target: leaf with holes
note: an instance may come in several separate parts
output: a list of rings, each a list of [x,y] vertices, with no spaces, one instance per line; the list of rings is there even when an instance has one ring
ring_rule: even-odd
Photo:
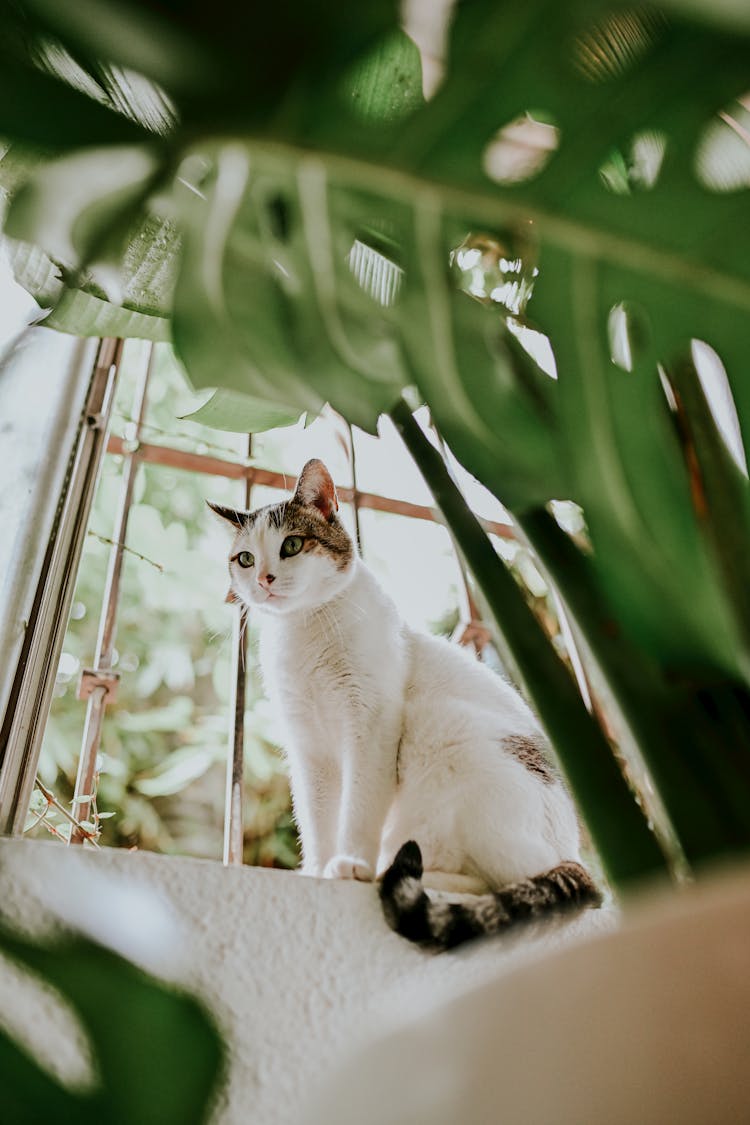
[[[168,139],[153,141],[159,168],[175,169],[173,197],[183,231],[173,317],[174,341],[196,387],[227,388],[300,412],[327,402],[370,431],[406,385],[415,384],[460,460],[522,517],[560,496],[581,502],[588,518],[598,605],[659,680],[663,706],[655,720],[668,738],[679,729],[692,802],[712,768],[723,780],[694,854],[715,854],[723,843],[747,844],[750,832],[740,801],[747,789],[738,760],[720,755],[711,767],[711,722],[721,720],[741,748],[749,659],[742,559],[747,558],[747,480],[729,470],[699,398],[689,428],[662,389],[660,369],[673,396],[694,337],[713,347],[733,389],[739,421],[735,439],[750,426],[750,394],[744,374],[750,306],[750,229],[747,224],[745,132],[750,71],[746,19],[724,6],[724,25],[697,0],[625,11],[611,0],[531,0],[523,5],[476,0],[458,5],[449,35],[445,81],[425,105],[408,85],[419,80],[413,55],[395,35],[396,5],[367,3],[351,11],[318,3],[266,8],[227,21],[192,10],[159,17],[164,51],[142,29],[154,18],[145,0],[131,5],[134,36],[115,40],[110,32],[126,9],[92,0],[88,22],[47,0],[33,0],[32,9],[73,53],[87,45],[166,84],[179,119]],[[701,504],[728,488],[741,513],[731,530],[701,519]],[[179,42],[175,60],[195,49],[206,66],[168,76],[169,47]],[[129,304],[131,313],[172,315],[171,293],[160,308]],[[94,199],[80,218],[87,230],[97,228]],[[550,340],[556,367],[541,361],[543,336]]]
[[[407,123],[401,157],[414,153],[421,173],[444,186],[420,207],[413,227],[423,235],[407,243],[406,275],[422,272],[404,332],[413,340],[420,308],[432,313],[421,321],[421,346],[409,350],[424,366],[416,377],[458,457],[511,507],[520,511],[564,493],[584,505],[611,604],[641,645],[676,663],[703,662],[736,673],[746,660],[728,602],[696,527],[686,466],[655,370],[687,347],[701,320],[690,315],[695,304],[724,307],[722,341],[710,334],[713,347],[732,354],[748,344],[743,317],[750,296],[748,258],[741,218],[744,199],[708,194],[695,175],[693,154],[714,114],[750,85],[744,44],[690,25],[658,14],[613,14],[588,3],[557,8],[541,0],[519,12],[466,4],[456,14],[448,78],[432,102]],[[540,271],[528,309],[553,342],[560,381],[543,416],[551,436],[544,459],[532,443],[545,432],[539,418],[523,420],[518,407],[530,385],[503,375],[497,360],[499,330],[456,329],[445,271],[440,269],[452,241],[445,233],[457,220],[496,237],[530,219]],[[614,366],[608,334],[610,318],[623,303],[635,306],[633,351],[645,335],[631,378]],[[687,90],[683,75],[706,53],[715,62],[716,79]],[[615,148],[627,153],[619,194],[609,191],[601,174]],[[460,78],[472,73],[471,109],[459,102]],[[488,177],[502,189],[490,204]],[[747,394],[729,370],[740,400]],[[513,388],[501,402],[500,388]],[[525,462],[522,436],[531,454]]]
[[[547,250],[627,266],[632,275],[673,280],[704,294],[733,287],[736,300],[747,301],[729,275],[745,260],[734,238],[705,239],[705,230],[736,228],[737,200],[708,196],[693,174],[690,153],[715,112],[742,92],[747,73],[743,46],[721,33],[657,13],[612,14],[608,4],[579,1],[560,9],[548,0],[537,0],[518,13],[509,6],[477,2],[460,8],[454,23],[447,80],[432,101],[421,107],[411,93],[415,63],[402,39],[386,52],[377,19],[346,47],[343,22],[326,50],[327,72],[310,58],[288,70],[275,117],[259,137],[204,152],[217,166],[210,197],[184,216],[190,243],[183,258],[176,337],[196,386],[225,385],[300,407],[327,399],[369,428],[394,391],[419,373],[435,413],[460,445],[463,425],[467,450],[485,448],[484,461],[497,456],[498,441],[486,435],[480,442],[461,405],[478,358],[490,389],[502,380],[497,368],[500,330],[459,309],[463,327],[447,333],[456,305],[441,289],[452,229],[458,239],[469,230],[536,241],[542,274]],[[506,380],[507,430],[530,448],[525,463],[511,450],[502,462],[503,498],[513,506],[525,506],[566,490],[568,481],[557,454],[542,468],[536,452],[547,443],[533,413],[521,429],[533,376],[518,390]],[[389,310],[359,307],[347,265],[355,242],[380,249],[361,235],[365,229],[382,231],[405,274],[401,301]],[[213,357],[194,326],[210,298],[204,281],[218,270],[222,277],[226,345],[214,341]],[[81,27],[44,7],[44,16],[72,46],[81,46]],[[619,196],[607,190],[602,174],[613,152],[623,151]],[[697,54],[717,62],[698,89],[683,82]],[[201,41],[191,15],[163,30],[199,47]],[[108,18],[97,10],[89,35],[112,48]],[[405,70],[410,75],[397,113],[384,95]],[[206,41],[211,51],[232,53],[235,46],[213,31]],[[300,105],[315,72],[315,117]],[[159,80],[165,78],[144,47],[143,70]],[[230,200],[222,193],[234,174],[243,181]],[[232,117],[228,102],[216,117],[225,132]],[[268,35],[278,34],[271,11],[263,17]],[[183,117],[188,110],[177,84],[173,92]],[[265,139],[276,136],[284,145],[274,150]],[[239,173],[239,151],[248,167]]]
[[[20,169],[12,149],[0,159],[0,179],[12,194],[5,218],[5,251],[16,278],[48,312],[45,325],[82,336],[135,336],[155,340],[169,339],[169,311],[179,237],[173,220],[143,210],[163,173],[153,152],[143,146],[73,153],[45,165],[27,163]]]
[[[334,223],[335,208],[325,163],[315,157],[297,165],[283,149],[237,142],[219,147],[211,156],[212,178],[203,184],[202,197],[183,195],[184,251],[175,295],[174,342],[195,387],[223,386],[301,410],[319,411],[325,400],[358,425],[374,430],[377,416],[395,400],[405,380],[392,332],[388,331],[388,279],[372,296],[350,263],[357,239],[359,214],[371,215],[366,203],[353,198],[346,200],[350,221]]]
[[[611,601],[612,611],[637,644],[675,666],[706,662],[737,673],[740,649],[730,614],[695,521],[687,468],[657,371],[657,357],[650,343],[627,371],[611,362],[608,315],[617,295],[627,300],[647,297],[639,281],[618,270],[550,251],[535,297],[555,338],[559,380],[560,431],[565,444],[565,459],[572,472],[572,494],[584,508],[595,549],[594,568]]]

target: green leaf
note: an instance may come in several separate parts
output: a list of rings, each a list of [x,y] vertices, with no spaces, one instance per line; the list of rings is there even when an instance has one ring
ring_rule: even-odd
[[[263,399],[258,399],[244,393],[223,389],[213,392],[203,405],[180,418],[228,432],[251,433],[260,433],[272,429],[292,425],[298,422],[300,417],[299,413],[282,406],[277,407]]]
[[[666,7],[702,21],[733,29],[740,32],[750,32],[750,12],[742,0],[718,0],[714,3],[708,3],[704,0],[665,0]]]
[[[497,306],[476,301],[459,288],[460,279],[442,264],[462,238],[462,228],[425,204],[416,217],[413,243],[408,244],[412,270],[407,270],[400,322],[412,376],[430,407],[440,428],[460,459],[510,507],[522,507],[539,499],[572,494],[556,423],[558,387],[522,349],[506,325]],[[520,255],[524,244],[511,228],[507,235],[508,255]]]
[[[0,55],[0,136],[53,150],[111,143],[139,143],[147,134],[140,125],[106,107],[63,82],[24,61],[10,57]]]
[[[326,399],[354,423],[373,430],[378,414],[389,406],[403,383],[398,352],[386,325],[389,308],[381,309],[360,285],[349,264],[359,213],[370,214],[364,201],[347,199],[351,226],[331,229],[332,192],[325,164],[314,157],[298,168],[285,150],[236,143],[219,147],[212,155],[212,182],[203,184],[203,199],[193,193],[183,196],[184,250],[175,297],[174,344],[195,386],[225,386],[296,409],[318,411]]]
[[[142,203],[151,190],[159,165],[156,155],[144,145],[106,149],[92,148],[67,155],[37,168],[26,180],[13,197],[5,219],[4,234],[15,239],[34,243],[58,263],[73,269],[96,256],[109,230],[126,213]]]
[[[633,646],[612,612],[595,559],[579,551],[545,510],[525,513],[518,521],[549,581],[555,587],[585,642],[587,654],[608,687],[604,699],[615,706],[635,741],[636,760],[630,762],[631,769],[642,768],[637,753],[645,760],[688,861],[694,863],[732,852],[737,845],[746,848],[750,840],[750,731],[742,716],[749,703],[747,689],[740,683],[725,682],[696,668],[681,678],[663,667],[648,652]],[[732,745],[732,754],[723,756],[718,733]],[[627,741],[620,753],[628,754]]]
[[[612,363],[607,335],[607,316],[617,297],[649,309],[636,298],[649,296],[637,277],[613,266],[606,268],[593,258],[548,250],[533,302],[555,338],[559,380],[560,433],[565,442],[565,460],[572,470],[571,494],[584,508],[596,553],[595,568],[611,602],[612,613],[642,648],[676,665],[714,662],[733,674],[737,672],[737,638],[694,519],[687,477],[657,370],[658,354],[650,344],[629,373]]]
[[[355,114],[366,121],[392,121],[407,116],[423,103],[421,84],[422,71],[420,54],[414,42],[401,30],[396,30],[385,39],[378,43],[368,56],[356,63],[349,78],[345,83],[345,96],[351,100]]]
[[[121,727],[126,731],[135,732],[161,732],[182,731],[190,724],[194,709],[194,701],[188,696],[174,695],[166,705],[137,714],[129,714],[121,715],[120,720]]]
[[[509,572],[496,554],[475,516],[471,513],[436,449],[423,433],[403,402],[390,414],[425,479],[491,611],[496,629],[506,640],[522,682],[572,784],[582,812],[608,872],[615,883],[622,884],[646,874],[664,870],[665,860],[596,722],[586,710],[575,683],[554,652]]]
[[[15,1050],[5,1038],[0,1039],[0,1067],[4,1067],[4,1103],[29,1106],[12,1120],[31,1123],[47,1116],[47,1111],[65,1121],[73,1121],[72,1108],[78,1106],[78,1116],[98,1115],[117,1125],[192,1125],[205,1121],[222,1065],[222,1048],[215,1025],[202,1005],[190,996],[156,981],[121,957],[81,936],[70,936],[54,944],[39,944],[3,928],[0,932],[0,949],[40,977],[69,1000],[90,1036],[98,1071],[98,1085],[92,1093],[71,1094],[61,1089]],[[50,1098],[41,1117],[32,1115],[31,1108],[46,1097]]]
[[[170,324],[168,319],[158,316],[150,316],[123,306],[117,306],[106,300],[79,289],[63,289],[53,309],[43,322],[45,326],[78,336],[95,337],[131,337],[157,341],[168,341],[170,337]]]
[[[3,1111],[7,1120],[15,1125],[35,1125],[42,1120],[54,1120],[62,1125],[74,1125],[81,1111],[82,1098],[71,1093],[54,1080],[31,1058],[11,1040],[5,1032],[0,1029],[0,1079],[3,1089]]]
[[[184,245],[175,298],[173,333],[176,350],[187,368],[192,384],[197,388],[222,386],[275,401],[282,401],[303,411],[313,397],[302,379],[285,365],[285,339],[276,308],[272,278],[253,276],[257,268],[252,260],[246,264],[247,253],[237,252],[237,239],[231,239],[250,179],[249,153],[240,144],[220,148],[213,163],[213,183],[208,182],[209,171],[202,181],[200,194],[186,195],[183,204]],[[269,363],[267,370],[260,366],[251,350],[245,347],[245,336],[257,333],[260,363]],[[234,315],[241,302],[246,309],[246,321]],[[253,291],[254,281],[258,300],[246,301],[246,294]]]
[[[114,335],[169,339],[169,326],[160,311],[169,308],[174,280],[174,256],[180,243],[173,220],[140,212],[165,173],[154,150],[141,146],[77,152],[28,171],[18,187],[12,151],[0,161],[0,178],[5,186],[16,187],[5,220],[6,245],[16,279],[45,307],[54,306],[46,325],[79,335]]]
[[[317,411],[329,396],[354,420],[373,430],[377,413],[388,406],[400,389],[397,349],[382,327],[370,328],[367,281],[358,286],[347,260],[371,213],[359,218],[342,256],[328,226],[329,194],[324,167],[308,167],[301,191],[292,162],[278,151],[260,154],[245,144],[243,156],[253,168],[252,183],[240,169],[240,143],[216,149],[210,145],[191,156],[214,163],[215,173],[206,193],[181,170],[178,179],[182,196],[192,195],[182,210],[186,233],[174,333],[195,387],[225,384],[238,390]],[[226,65],[240,39],[241,16],[232,11],[233,36],[215,35],[216,24],[205,25],[186,12],[181,19],[165,19],[161,31],[164,42],[191,44],[204,52],[204,75],[196,75],[196,90],[211,67],[207,57],[222,58],[221,111],[183,100],[178,107],[185,120],[208,116],[212,123],[237,113],[230,89],[235,75],[243,89],[241,118],[267,119],[266,106],[274,105],[282,134],[312,137],[331,118],[353,140],[359,134],[363,118],[370,123],[398,119],[421,103],[421,68],[417,48],[395,25],[395,7],[375,1],[359,6],[356,19],[322,5],[299,5],[295,20],[296,42],[289,42],[289,20],[253,15],[253,37],[265,43],[253,66],[236,68]],[[110,60],[133,65],[140,52],[139,69],[157,80],[165,79],[146,30],[156,17],[134,4],[129,9],[134,33],[129,37],[112,35],[124,17],[91,0],[85,20],[37,0],[33,6],[43,31],[55,31],[74,53],[100,47]],[[77,202],[85,227],[95,226],[98,235],[122,222],[115,198],[108,213],[102,185],[91,184],[94,198],[99,191],[100,206],[82,197]],[[279,248],[272,220],[255,212],[266,208],[300,212],[288,246]],[[53,259],[73,243],[70,216],[65,215],[53,241],[41,222],[34,238],[44,248],[54,241]],[[195,331],[195,310],[213,307],[217,335],[211,348]],[[298,377],[302,367],[321,383],[334,380],[333,395],[310,392]],[[266,74],[269,39],[281,35],[285,45]],[[131,311],[169,313],[169,293],[160,304],[145,310],[137,295]],[[306,302],[290,301],[285,288],[302,287],[313,298]],[[257,295],[252,316],[237,313],[249,290]],[[365,378],[365,394],[348,379],[352,366]],[[29,216],[23,198],[16,206],[33,221],[48,212],[45,204]],[[49,194],[57,194],[60,169],[51,168]],[[208,279],[223,271],[220,296]],[[27,225],[19,220],[11,232],[26,236]],[[332,266],[341,276],[332,288],[328,279]],[[118,184],[115,154],[110,178]],[[236,174],[242,182],[242,192],[230,183]],[[227,206],[236,212],[224,227]],[[322,319],[331,339],[318,331]],[[382,226],[382,215],[374,215],[375,226]],[[66,199],[83,194],[66,190]],[[217,366],[225,377],[212,377]],[[233,241],[225,254],[225,237]]]
[[[669,374],[675,398],[675,410],[691,483],[691,497],[697,525],[716,561],[717,570],[734,611],[736,626],[742,637],[746,674],[750,679],[750,571],[747,548],[750,538],[750,487],[747,477],[734,461],[717,427],[692,359],[686,358],[673,364]]]
[[[231,0],[216,0],[210,9],[182,5],[157,10],[146,0],[131,0],[126,4],[113,4],[105,0],[88,0],[85,5],[64,8],[50,0],[30,0],[26,6],[39,30],[54,34],[75,53],[105,59],[133,69],[161,84],[177,101],[183,121],[215,123],[222,115],[259,126],[275,116],[281,125],[306,124],[314,117],[314,95],[347,69],[397,26],[397,9],[394,0],[363,0],[352,10],[320,0],[295,0],[283,9],[236,6]]]
[[[27,23],[39,37],[53,36],[69,48],[75,57],[106,59],[146,75],[168,88],[200,89],[203,85],[215,86],[219,81],[218,64],[199,37],[179,28],[165,13],[157,13],[151,6],[132,1],[126,4],[108,3],[104,0],[89,0],[85,3],[64,8],[47,0],[28,0],[25,6]]]

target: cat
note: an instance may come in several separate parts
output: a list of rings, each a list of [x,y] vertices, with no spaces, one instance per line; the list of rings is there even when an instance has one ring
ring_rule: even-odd
[[[358,554],[337,513],[338,501],[332,477],[320,459],[307,462],[290,499],[247,513],[208,502],[215,513],[231,525],[230,599],[242,602],[260,623],[260,662],[266,689],[281,719],[295,815],[302,844],[302,872],[312,876],[370,881],[381,875],[380,894],[387,922],[401,935],[424,946],[443,949],[536,915],[599,904],[599,891],[580,859],[577,815],[566,788],[545,753],[543,732],[516,689],[455,644],[411,629]],[[429,895],[422,884],[424,866],[429,889],[475,896],[455,901]]]

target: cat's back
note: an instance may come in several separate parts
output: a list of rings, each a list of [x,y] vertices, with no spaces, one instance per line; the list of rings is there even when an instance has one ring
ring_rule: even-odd
[[[411,652],[408,698],[412,707],[426,707],[440,710],[457,706],[477,712],[501,713],[520,727],[536,725],[532,713],[515,688],[476,658],[474,650],[465,648],[443,638],[411,630],[409,643]]]

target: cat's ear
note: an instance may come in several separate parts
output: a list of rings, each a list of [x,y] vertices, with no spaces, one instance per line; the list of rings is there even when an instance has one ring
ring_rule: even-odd
[[[317,508],[327,520],[331,520],[338,509],[338,499],[334,483],[325,465],[318,459],[312,459],[305,464],[297,483],[294,499],[304,506]]]
[[[215,514],[235,527],[235,529],[240,529],[244,527],[247,521],[247,517],[248,513],[221,505],[208,500],[206,502],[208,506]]]

